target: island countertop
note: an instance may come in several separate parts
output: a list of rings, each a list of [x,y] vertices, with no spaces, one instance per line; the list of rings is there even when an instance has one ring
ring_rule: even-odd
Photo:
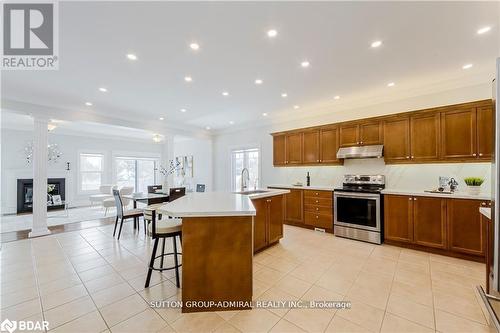
[[[205,192],[199,193],[189,193],[182,197],[161,206],[157,211],[162,214],[175,217],[194,217],[237,216],[256,216],[256,211],[250,197],[246,195],[224,192]]]

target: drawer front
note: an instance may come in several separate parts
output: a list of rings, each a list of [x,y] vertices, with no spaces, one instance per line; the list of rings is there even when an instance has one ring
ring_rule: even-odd
[[[305,197],[304,199],[304,203],[307,205],[323,206],[332,207],[333,200],[331,199],[333,198],[328,198],[310,197]]]
[[[308,225],[320,228],[325,228],[332,229],[333,227],[333,217],[330,213],[330,215],[322,214],[318,214],[311,212],[305,212],[305,224]]]
[[[304,190],[304,195],[305,197],[322,198],[329,198],[331,199],[333,195],[332,192],[333,191],[320,191],[308,190]]]
[[[310,205],[306,204],[304,207],[306,212],[313,212],[317,214],[332,215],[332,207],[330,206],[326,206]]]

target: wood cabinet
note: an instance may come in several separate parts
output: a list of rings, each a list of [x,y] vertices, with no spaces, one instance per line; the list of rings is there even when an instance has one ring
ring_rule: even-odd
[[[474,107],[468,108],[445,111],[441,113],[441,145],[442,149],[441,153],[441,157],[445,159],[462,159],[476,156],[476,111]]]
[[[479,206],[489,206],[491,202],[478,200],[399,195],[384,195],[384,236],[386,242],[395,245],[404,244],[404,246],[413,245],[420,249],[434,250],[441,254],[469,258],[483,259],[486,255],[487,241],[487,226],[479,213]]]
[[[371,121],[369,122],[365,122],[341,125],[340,128],[340,147],[347,147],[361,145],[368,145],[383,144],[383,129],[381,121]]]
[[[309,226],[314,228],[318,228],[330,230],[333,230],[333,191],[305,190],[304,189],[305,206],[304,204],[305,218],[304,223]]]
[[[304,164],[320,163],[320,130],[311,130],[303,132],[303,158],[302,160]]]
[[[493,121],[493,109],[491,105],[488,106],[478,107],[476,113],[476,125],[477,157],[481,159],[491,159],[492,155],[493,147],[494,136]]]
[[[482,256],[485,256],[486,246],[486,226],[481,220],[479,210],[480,207],[489,205],[486,201],[461,199],[449,199],[447,203],[448,230],[449,240],[449,249],[456,252]]]
[[[338,133],[339,131],[337,127],[328,127],[320,129],[320,163],[337,163],[341,162],[337,158],[337,153],[339,145],[338,144]]]
[[[394,117],[385,120],[383,125],[384,131],[384,156],[386,163],[391,162],[410,161],[410,123],[409,116],[405,116],[403,117]]]
[[[446,199],[429,197],[413,197],[413,214],[414,236],[414,243],[428,247],[446,249],[447,244],[446,227]]]
[[[400,242],[411,243],[413,242],[413,197],[409,196],[393,195],[386,195],[384,198],[384,238],[387,240],[392,240]]]
[[[275,166],[315,165],[328,164],[343,164],[343,160],[337,160],[336,155],[339,147],[384,144],[384,161],[389,164],[398,163],[431,163],[454,162],[472,162],[491,161],[494,133],[493,126],[494,118],[492,100],[479,101],[391,115],[316,127],[273,134],[273,162]]]
[[[285,146],[286,156],[286,164],[296,165],[302,163],[302,155],[303,133],[290,133],[286,135],[286,142]]]
[[[303,195],[303,191],[301,190],[290,189],[290,193],[285,195],[285,220],[294,224],[303,224],[304,222],[303,206],[304,200]]]
[[[410,153],[411,151],[410,159],[413,161],[418,161],[435,160],[439,159],[440,149],[439,150],[440,142],[439,133],[440,129],[439,125],[440,123],[439,114],[430,113],[424,113],[422,114],[410,116]]]
[[[273,165],[276,166],[284,166],[286,163],[286,135],[284,134],[280,134],[282,135],[277,135],[273,136]]]
[[[267,247],[279,241],[283,236],[283,223],[284,221],[283,196],[281,195],[252,200],[252,201],[256,210],[256,215],[254,218],[254,253]]]

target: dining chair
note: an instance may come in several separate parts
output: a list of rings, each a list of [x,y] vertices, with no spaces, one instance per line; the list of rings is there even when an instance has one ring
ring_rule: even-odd
[[[205,188],[206,188],[205,184],[197,184],[196,187],[196,192],[205,192]]]
[[[184,187],[179,187],[177,188],[170,188],[169,193],[169,202],[170,202],[179,198],[183,196],[185,196],[186,190],[186,188]]]
[[[118,240],[120,237],[122,230],[124,220],[134,218],[134,228],[135,225],[139,226],[139,217],[143,216],[142,210],[136,209],[128,210],[124,211],[122,199],[118,190],[114,189],[113,191],[113,195],[115,199],[116,208],[117,214],[114,227],[113,238],[115,235],[118,223],[118,220],[120,220],[120,226],[118,234]]]
[[[148,191],[148,193],[153,194],[151,193],[156,193],[157,190],[162,190],[162,185],[152,185],[147,187]]]

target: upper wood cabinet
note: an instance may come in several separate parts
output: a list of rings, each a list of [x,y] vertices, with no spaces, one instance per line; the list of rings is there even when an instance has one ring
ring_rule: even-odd
[[[494,134],[493,121],[493,109],[491,105],[490,106],[480,107],[477,108],[476,119],[477,124],[476,129],[477,139],[476,137],[477,145],[477,157],[483,159],[491,159],[493,147]]]
[[[480,206],[486,206],[489,204],[485,201],[462,199],[449,199],[447,203],[448,237],[449,249],[455,252],[484,256],[486,249],[486,226],[481,221],[479,210]]]
[[[376,121],[374,122],[368,122],[359,124],[359,145],[372,145],[383,144],[383,127],[381,121]]]
[[[383,144],[383,129],[381,121],[371,121],[369,122],[365,122],[341,125],[340,128],[340,140],[339,147],[347,147],[361,145],[368,145]]]
[[[273,165],[276,166],[282,166],[286,164],[286,137],[283,133],[282,135],[277,135],[273,136]]]
[[[421,113],[423,114],[411,115],[410,118],[410,153],[411,151],[410,159],[414,161],[438,160],[440,156],[440,120],[439,113]]]
[[[410,121],[408,115],[403,117],[394,117],[385,120],[383,125],[384,133],[384,157],[386,162],[393,162],[406,161],[410,160]]]
[[[445,159],[462,159],[476,156],[476,107],[470,107],[468,108],[452,110],[441,112],[441,157]]]
[[[328,127],[320,129],[320,163],[340,163],[339,159],[337,159],[338,143],[338,133],[339,131],[337,127]]]
[[[320,131],[318,130],[303,131],[303,163],[305,164],[320,163]]]
[[[333,164],[342,164],[344,160],[337,160],[336,155],[339,147],[384,144],[384,158],[386,163],[425,163],[448,162],[467,162],[490,161],[492,155],[494,131],[493,126],[494,118],[492,100],[479,101],[387,116],[316,127],[273,134],[273,162],[275,166]]]
[[[296,133],[290,133],[286,135],[286,142],[285,146],[286,156],[286,164],[296,165],[302,163],[302,157],[303,151],[302,146],[303,142],[303,133],[300,132]]]

